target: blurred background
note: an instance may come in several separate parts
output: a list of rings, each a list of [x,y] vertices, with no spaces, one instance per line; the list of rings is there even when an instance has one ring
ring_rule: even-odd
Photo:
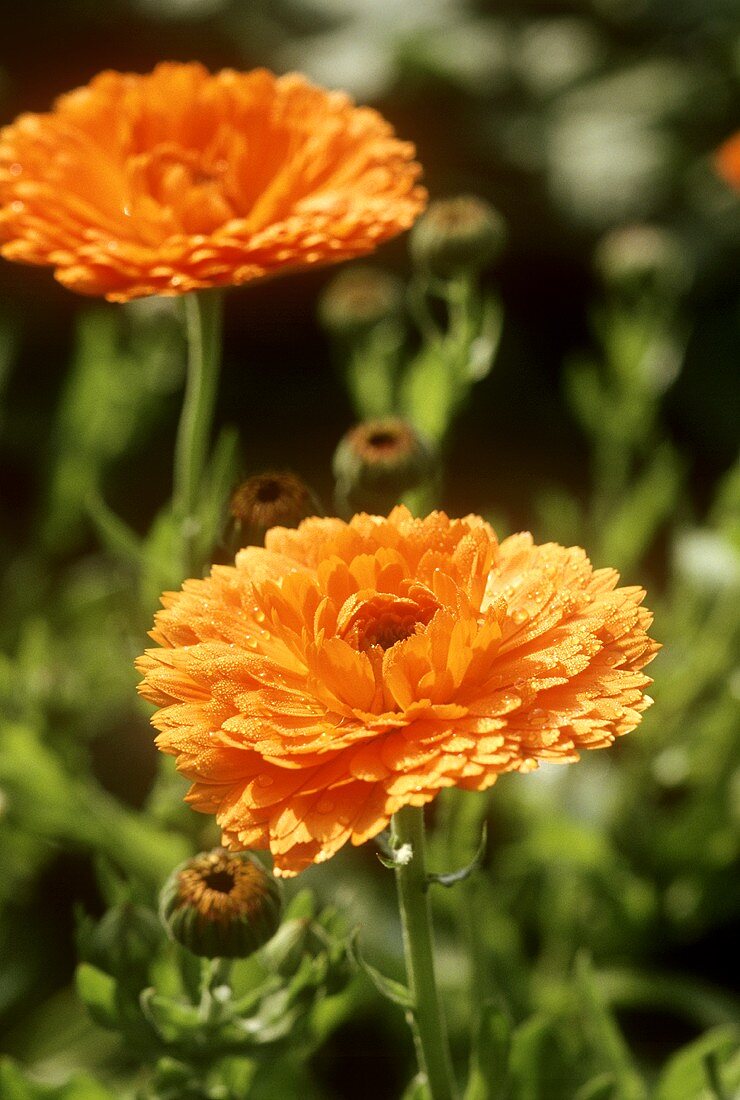
[[[505,534],[528,527],[538,540],[582,541],[598,565],[619,564],[627,582],[646,584],[665,651],[655,666],[657,704],[638,733],[611,756],[565,771],[502,781],[480,812],[492,834],[485,887],[501,989],[515,1020],[550,1011],[555,1036],[568,1017],[551,991],[568,980],[578,943],[588,948],[630,1048],[649,1082],[685,1042],[739,1021],[726,962],[737,944],[740,763],[738,751],[740,520],[738,348],[740,344],[740,196],[715,172],[714,152],[740,125],[740,8],[734,0],[110,0],[30,0],[3,8],[0,66],[0,118],[48,109],[54,97],[107,68],[147,72],[158,60],[200,60],[210,67],[294,69],[377,107],[417,149],[433,199],[471,192],[487,199],[507,220],[507,244],[483,284],[502,301],[505,322],[495,364],[457,420],[448,444],[442,504],[452,514],[483,513]],[[131,569],[113,559],[84,503],[98,491],[137,537],[145,538],[170,491],[172,450],[181,394],[183,347],[175,309],[152,300],[122,308],[88,303],[55,284],[49,271],[0,263],[0,594],[0,704],[8,726],[0,740],[0,1010],[9,1052],[53,1082],[86,1063],[125,1080],[125,1061],[87,1031],[66,990],[75,967],[74,907],[100,914],[104,906],[93,867],[106,843],[94,837],[95,797],[111,798],[127,823],[143,806],[158,827],[194,831],[177,809],[183,784],[158,776],[144,709],[135,706],[131,666],[159,592],[157,571],[138,579],[133,611]],[[330,505],[332,451],[355,417],[315,307],[333,272],[316,270],[227,295],[225,360],[218,419],[239,429],[242,473],[289,468],[303,476]],[[314,1097],[397,1097],[412,1072],[399,1018],[367,991],[345,1011],[314,1060]],[[338,898],[388,969],[400,966],[389,881],[368,850],[304,876],[320,896]],[[659,234],[633,240],[625,266],[651,284],[635,297],[605,260],[605,234],[637,222]],[[438,913],[454,999],[456,916],[444,895]],[[408,278],[407,243],[401,238],[372,260]],[[530,1095],[572,1098],[577,1085],[549,1083]],[[603,470],[615,453],[623,456],[624,474],[610,489]],[[638,986],[642,971],[678,985]],[[61,1018],[74,1023],[66,1051],[58,1031]],[[630,339],[650,356],[630,367]],[[452,1010],[453,1040],[464,1022],[462,1008]],[[663,1100],[703,1094],[664,1092]]]

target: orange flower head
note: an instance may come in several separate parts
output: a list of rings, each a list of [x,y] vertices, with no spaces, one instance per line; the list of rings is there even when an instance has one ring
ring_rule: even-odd
[[[504,772],[533,770],[539,760],[577,761],[581,749],[605,747],[637,725],[650,700],[642,691],[651,681],[640,671],[659,648],[646,634],[653,617],[640,606],[645,593],[639,587],[617,587],[618,574],[612,569],[594,570],[582,549],[534,544],[529,533],[510,537],[499,545],[492,529],[476,515],[455,521],[438,511],[421,520],[399,506],[386,518],[359,513],[348,524],[334,518],[305,520],[296,531],[273,527],[264,547],[241,550],[233,567],[216,566],[208,579],[186,581],[181,592],[166,594],[151,637],[159,644],[139,659],[142,694],[160,708],[153,717],[161,750],[176,755],[178,769],[193,782],[187,799],[197,811],[215,813],[226,845],[233,850],[270,847],[277,875],[292,875],[335,854],[348,840],[358,845],[378,834],[402,806],[427,804],[446,786],[485,790]]]
[[[346,94],[317,88],[295,73],[278,77],[263,69],[242,73],[227,69],[213,75],[199,64],[162,63],[147,75],[105,71],[81,88],[59,98],[50,114],[24,114],[0,133],[0,239],[7,259],[54,266],[58,281],[76,291],[120,301],[151,294],[179,294],[202,288],[244,283],[292,269],[338,261],[363,254],[412,225],[426,201],[413,145],[396,139],[392,127],[373,109],[355,107]]]
[[[735,189],[740,190],[740,130],[721,145],[715,156],[716,169],[726,182]]]

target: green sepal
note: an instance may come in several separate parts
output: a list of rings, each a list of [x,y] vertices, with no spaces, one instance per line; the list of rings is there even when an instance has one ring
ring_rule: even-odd
[[[414,1002],[411,991],[404,985],[394,979],[389,978],[363,959],[358,944],[359,929],[355,929],[349,940],[349,953],[354,962],[367,976],[381,995],[405,1010],[413,1010]]]
[[[457,871],[445,873],[436,873],[432,872],[427,874],[427,886],[434,883],[447,887],[451,887],[467,879],[481,866],[487,848],[487,825],[484,821],[478,847],[471,861],[465,866]]]

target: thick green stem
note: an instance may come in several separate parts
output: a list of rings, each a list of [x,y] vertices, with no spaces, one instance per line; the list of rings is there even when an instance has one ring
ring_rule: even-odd
[[[423,808],[406,806],[393,817],[393,845],[402,858],[396,868],[396,875],[401,915],[408,984],[413,998],[413,1006],[410,1015],[420,1069],[426,1077],[430,1100],[454,1100],[456,1093],[446,1032],[435,980],[431,915],[427,890],[428,885],[425,861]],[[402,862],[410,847],[411,857],[407,862]]]
[[[221,353],[221,326],[222,300],[220,290],[211,290],[185,295],[184,302],[188,351],[186,387],[176,441],[174,469],[174,508],[182,526],[183,568],[188,575],[196,574],[203,564],[197,560],[198,522],[198,508],[204,469],[206,465],[217,393]]]

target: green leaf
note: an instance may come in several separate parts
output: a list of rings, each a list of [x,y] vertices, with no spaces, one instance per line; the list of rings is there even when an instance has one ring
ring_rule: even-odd
[[[27,1081],[21,1070],[11,1059],[3,1057],[0,1061],[0,1095],[6,1100],[36,1100],[41,1095],[38,1088]]]
[[[82,963],[76,968],[75,981],[77,993],[95,1022],[104,1028],[115,1029],[119,1026],[120,1020],[117,995],[118,985],[114,978],[88,963]]]
[[[518,1100],[542,1100],[547,1097],[568,1096],[572,1091],[570,1075],[564,1061],[561,1038],[555,1021],[545,1015],[535,1015],[517,1028],[512,1035],[509,1064],[511,1079],[511,1095]]]
[[[155,989],[149,988],[142,992],[139,999],[142,1012],[165,1042],[176,1042],[180,1040],[186,1040],[203,1029],[203,1021],[197,1006],[165,997],[157,993]]]
[[[740,1087],[740,1028],[729,1025],[713,1029],[680,1050],[669,1060],[659,1079],[652,1100],[675,1100],[679,1097],[683,1100],[729,1100]],[[707,1065],[709,1058],[714,1060],[714,1069]],[[716,1084],[711,1083],[714,1074]]]
[[[312,920],[316,915],[316,901],[313,892],[308,888],[303,888],[297,892],[287,905],[284,915],[284,920]]]
[[[508,1065],[511,1036],[511,1025],[508,1016],[492,1003],[486,1003],[481,1008],[479,1016],[476,1036],[472,1048],[468,1081],[463,1100],[506,1100],[509,1094],[509,1080]]]
[[[603,387],[598,370],[590,360],[582,357],[573,357],[566,365],[564,376],[566,399],[574,414],[588,435],[593,438],[601,438],[610,419],[608,412],[609,399]]]
[[[427,873],[427,885],[435,883],[447,887],[451,887],[465,880],[480,867],[487,847],[487,825],[485,821],[482,827],[481,836],[477,850],[470,863],[457,871],[445,873]]]
[[[66,1083],[61,1085],[42,1085],[28,1079],[20,1067],[7,1057],[0,1060],[0,1097],[4,1100],[115,1100],[115,1095],[87,1074],[77,1074]]]
[[[410,364],[402,381],[400,399],[402,412],[414,425],[420,433],[434,443],[438,443],[444,436],[449,426],[458,397],[457,387],[450,364],[441,343],[436,343],[425,348]]]
[[[584,1084],[577,1092],[574,1097],[574,1100],[616,1100],[618,1094],[616,1093],[617,1083],[615,1076],[611,1073],[603,1073],[593,1078]]]
[[[683,464],[671,445],[667,443],[657,449],[648,465],[610,516],[602,535],[599,553],[604,562],[612,563],[625,573],[631,571],[646,551],[659,528],[672,514],[680,491],[683,478]]]
[[[648,1091],[633,1064],[630,1052],[615,1022],[597,985],[589,958],[581,951],[576,960],[576,992],[580,1003],[581,1017],[586,1038],[605,1070],[613,1073],[618,1083],[620,1100],[644,1100]]]
[[[488,297],[483,304],[479,333],[472,339],[468,351],[467,376],[470,382],[482,381],[491,371],[499,346],[503,329],[504,317],[503,305],[498,298]]]
[[[86,511],[105,550],[114,558],[127,565],[139,569],[142,550],[141,541],[135,533],[106,503],[98,492],[92,490],[86,500]]]
[[[402,1095],[401,1100],[431,1100],[431,1095],[425,1074],[419,1073],[411,1080]]]
[[[413,1009],[414,1003],[411,991],[403,984],[384,975],[378,970],[364,960],[360,952],[357,940],[360,931],[356,928],[349,941],[349,949],[350,955],[356,964],[369,978],[380,994],[390,1001],[406,1010]]]

